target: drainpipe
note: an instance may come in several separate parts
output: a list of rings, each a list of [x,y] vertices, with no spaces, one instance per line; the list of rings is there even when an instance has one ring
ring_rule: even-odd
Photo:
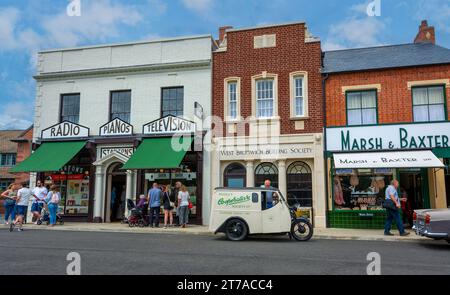
[[[328,74],[324,74],[322,80],[322,84],[323,106],[323,122],[324,130],[323,134],[324,145],[324,149],[323,153],[324,153],[325,184],[325,208],[326,212],[325,213],[326,227],[329,228],[329,220],[327,216],[328,216],[329,207],[328,200],[329,196],[328,195],[329,190],[328,187],[329,183],[328,178],[328,166],[327,151],[327,147],[326,126],[327,126],[326,113],[327,108],[326,107],[326,80],[327,80],[329,76]]]

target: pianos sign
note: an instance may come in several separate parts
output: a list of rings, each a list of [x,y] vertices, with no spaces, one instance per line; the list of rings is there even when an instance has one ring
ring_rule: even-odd
[[[100,131],[99,132],[100,136],[115,136],[132,135],[133,131],[133,126],[128,123],[118,118],[116,118],[111,121],[100,127]]]

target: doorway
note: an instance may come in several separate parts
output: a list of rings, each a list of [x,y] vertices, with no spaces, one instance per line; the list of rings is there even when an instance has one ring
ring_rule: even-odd
[[[123,170],[121,170],[123,163],[112,163],[108,169],[107,176],[105,206],[105,222],[114,222],[121,221],[124,217],[126,205],[126,172]]]
[[[412,225],[413,218],[413,214],[414,210],[419,209],[426,209],[430,208],[429,200],[428,195],[428,175],[426,169],[410,169],[406,170],[399,170],[399,180],[400,184],[399,191],[399,197],[408,199],[406,202],[402,202],[402,209],[404,217],[404,223],[409,223],[409,225]]]

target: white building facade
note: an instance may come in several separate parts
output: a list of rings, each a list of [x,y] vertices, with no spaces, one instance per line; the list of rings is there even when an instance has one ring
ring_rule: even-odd
[[[192,201],[191,216],[194,223],[202,224],[209,212],[209,202],[202,202],[210,195],[210,155],[202,144],[210,141],[207,134],[208,126],[203,126],[202,119],[211,114],[211,55],[215,44],[210,35],[122,44],[45,51],[38,54],[37,88],[34,127],[35,158],[17,169],[33,172],[35,177],[44,181],[48,185],[55,184],[61,187],[62,197],[61,209],[65,215],[76,220],[107,222],[121,219],[128,212],[127,199],[137,201],[140,194],[145,194],[154,182],[174,186],[177,181],[187,186]],[[181,134],[188,147],[181,151],[168,151],[167,146],[174,133]],[[61,167],[38,164],[38,156],[45,163],[45,156],[50,162],[52,151],[56,158],[55,162],[64,162]]]

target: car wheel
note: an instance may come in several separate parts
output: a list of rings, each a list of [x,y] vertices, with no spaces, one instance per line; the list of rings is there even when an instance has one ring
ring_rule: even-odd
[[[311,223],[306,220],[296,220],[292,223],[291,228],[291,234],[295,240],[300,241],[306,241],[310,240],[313,234],[313,228],[311,224]]]
[[[447,242],[448,243],[450,244],[450,239],[446,240]]]
[[[227,238],[232,241],[240,241],[246,238],[248,234],[248,229],[246,223],[239,219],[230,219],[226,224],[226,228],[225,233]]]

